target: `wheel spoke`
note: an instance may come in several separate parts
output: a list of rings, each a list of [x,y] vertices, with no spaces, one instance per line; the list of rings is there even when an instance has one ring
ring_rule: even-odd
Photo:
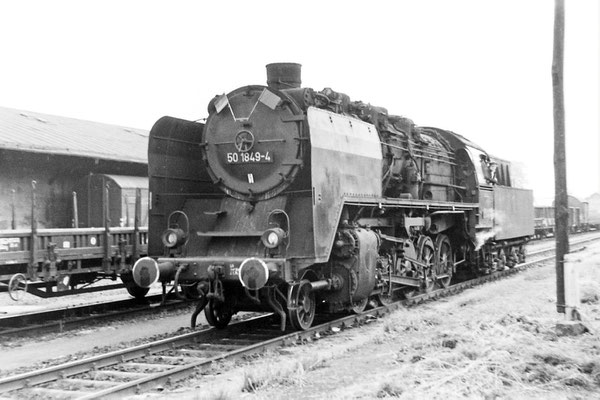
[[[437,278],[437,284],[442,287],[448,287],[451,281],[453,272],[454,264],[453,250],[449,239],[446,235],[440,234],[436,240],[436,248],[435,267]]]
[[[292,296],[294,300],[295,308],[291,308],[288,312],[292,326],[298,330],[306,330],[311,326],[314,319],[316,307],[314,291],[313,293],[307,280],[292,289]]]
[[[418,257],[420,262],[426,266],[421,267],[422,271],[422,290],[429,292],[434,288],[435,282],[435,274],[433,261],[435,254],[435,248],[432,239],[427,236],[422,236],[419,238],[418,249]]]
[[[22,293],[26,292],[28,284],[25,275],[21,273],[16,273],[18,274],[13,275],[10,280],[8,285],[8,289],[9,295],[14,301],[19,301],[22,297]]]

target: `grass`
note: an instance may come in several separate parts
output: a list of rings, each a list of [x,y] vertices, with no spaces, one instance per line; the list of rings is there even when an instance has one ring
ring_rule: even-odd
[[[438,399],[455,398],[555,398],[557,392],[573,391],[573,399],[581,392],[581,398],[586,398],[588,393],[600,392],[600,343],[597,337],[586,335],[579,338],[558,338],[553,331],[553,323],[528,314],[505,313],[494,321],[488,322],[483,318],[474,318],[477,322],[466,322],[454,324],[453,329],[440,332],[408,317],[404,335],[417,335],[421,337],[403,340],[413,345],[400,348],[397,353],[398,367],[380,383],[380,387],[375,392],[375,397],[419,398]],[[388,323],[384,329],[387,334],[402,332],[401,324]]]
[[[326,361],[318,356],[305,358],[283,366],[279,364],[275,366],[271,365],[263,366],[263,368],[246,368],[244,371],[244,384],[241,391],[253,393],[268,387],[274,387],[302,385],[306,383],[306,373],[326,366]]]

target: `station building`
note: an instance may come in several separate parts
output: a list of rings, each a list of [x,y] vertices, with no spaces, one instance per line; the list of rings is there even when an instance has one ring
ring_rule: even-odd
[[[111,217],[111,226],[128,225],[133,217],[131,210],[135,203],[135,188],[145,189],[144,205],[147,209],[147,157],[148,131],[21,110],[0,107],[0,230],[31,228],[33,215],[38,228],[67,228],[73,226],[77,203],[79,226],[102,226],[103,217],[98,221],[98,210],[102,210],[97,197],[92,197],[98,185],[108,185],[119,192],[123,203],[119,205],[119,200],[109,202],[111,209],[127,208],[119,211],[122,216]],[[97,179],[97,175],[103,175],[102,179]]]

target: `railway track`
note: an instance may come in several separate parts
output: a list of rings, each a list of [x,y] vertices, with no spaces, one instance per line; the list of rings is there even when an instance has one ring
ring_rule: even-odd
[[[310,341],[318,337],[333,334],[337,331],[381,317],[401,307],[413,306],[426,301],[456,294],[468,288],[506,277],[555,257],[547,254],[553,250],[547,248],[531,253],[536,259],[505,270],[454,285],[447,288],[421,294],[409,299],[368,310],[358,315],[350,315],[319,321],[310,330],[279,332],[279,324],[270,314],[231,324],[226,330],[206,329],[93,357],[22,374],[0,379],[0,397],[5,398],[30,398],[34,397],[91,399],[116,397],[143,392],[187,377],[197,372],[209,371],[218,361],[239,359],[273,348]],[[600,238],[588,238],[572,244],[572,252],[578,251],[578,246]]]
[[[132,299],[118,300],[57,309],[43,310],[12,315],[0,316],[0,337],[28,336],[49,333],[62,332],[93,324],[106,322],[133,315],[145,315],[164,310],[173,310],[185,308],[191,306],[190,302],[175,299],[169,300],[163,304],[161,295],[151,295],[142,300]]]

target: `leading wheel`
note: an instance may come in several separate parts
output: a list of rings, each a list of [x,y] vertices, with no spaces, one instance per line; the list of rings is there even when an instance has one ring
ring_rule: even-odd
[[[142,299],[146,296],[149,291],[149,288],[144,288],[137,285],[133,279],[132,274],[128,273],[122,273],[120,277],[128,293],[133,297],[137,299]]]
[[[231,310],[226,303],[218,301],[214,299],[210,299],[208,303],[204,309],[205,316],[207,321],[210,325],[222,330],[224,328],[230,323],[232,316]]]
[[[291,296],[291,303],[288,307],[289,318],[292,325],[296,330],[307,330],[312,325],[315,315],[316,306],[315,295],[311,288],[309,281],[302,281],[299,285],[295,285],[292,289]]]
[[[437,236],[436,243],[435,266],[435,273],[437,282],[441,287],[445,288],[449,286],[452,278],[454,263],[454,258],[451,244],[448,236],[442,234]]]
[[[143,288],[133,284],[126,286],[126,289],[130,295],[137,299],[142,299],[146,296],[149,291],[149,288]]]
[[[27,280],[24,274],[19,273],[12,276],[9,282],[8,287],[9,296],[15,301],[19,300],[23,297],[22,294],[27,291],[27,287],[28,285]]]

